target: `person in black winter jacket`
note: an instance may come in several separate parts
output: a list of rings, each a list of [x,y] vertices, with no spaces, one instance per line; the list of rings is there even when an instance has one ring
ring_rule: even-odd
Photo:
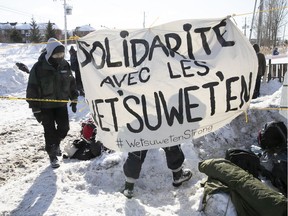
[[[77,110],[77,104],[78,92],[77,92],[75,80],[72,74],[69,63],[64,59],[65,53],[64,54],[65,49],[62,43],[54,38],[49,38],[45,51],[40,56],[30,71],[26,94],[27,101],[37,121],[43,125],[44,129],[45,145],[45,149],[49,156],[51,165],[54,169],[60,166],[57,156],[60,154],[60,147],[59,147],[61,140],[65,138],[69,130],[69,120],[67,106],[67,99],[72,101],[70,105],[74,114]]]
[[[254,91],[253,95],[253,99],[258,98],[260,94],[260,90],[261,80],[262,76],[265,74],[266,68],[266,61],[265,56],[264,54],[260,52],[260,49],[258,44],[254,44],[253,47],[257,55],[258,61],[258,68],[256,82]]]

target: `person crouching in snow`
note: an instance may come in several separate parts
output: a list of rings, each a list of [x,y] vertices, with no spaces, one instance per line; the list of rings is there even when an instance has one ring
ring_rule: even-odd
[[[33,66],[30,72],[26,93],[26,98],[31,99],[27,101],[35,117],[39,123],[42,123],[44,129],[45,149],[49,156],[52,168],[58,168],[60,165],[57,156],[61,155],[60,146],[59,148],[60,143],[66,136],[70,128],[69,125],[69,120],[67,106],[67,102],[62,102],[69,100],[73,101],[70,105],[74,114],[77,110],[76,106],[77,104],[78,92],[76,87],[76,83],[71,71],[69,63],[64,59],[65,51],[63,44],[54,38],[49,38],[45,51],[40,56],[37,61]],[[43,99],[38,101],[32,99]],[[45,100],[56,100],[51,102]],[[62,100],[61,102],[57,102],[57,100]]]

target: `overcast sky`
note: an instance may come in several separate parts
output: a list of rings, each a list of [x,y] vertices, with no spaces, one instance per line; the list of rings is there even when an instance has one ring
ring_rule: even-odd
[[[241,28],[244,24],[246,17],[247,24],[251,24],[252,17],[255,1],[251,0],[181,0],[177,1],[157,0],[120,0],[107,0],[103,1],[87,0],[66,0],[66,5],[73,6],[72,15],[67,16],[67,30],[75,29],[75,27],[89,24],[96,29],[103,28],[136,28],[149,27],[176,20],[183,19],[211,18],[220,17],[224,17],[228,15],[236,14],[235,20]],[[0,0],[0,22],[25,22],[30,23],[33,16],[37,23],[50,21],[56,23],[62,29],[64,29],[64,0],[27,0],[23,1],[17,0]]]

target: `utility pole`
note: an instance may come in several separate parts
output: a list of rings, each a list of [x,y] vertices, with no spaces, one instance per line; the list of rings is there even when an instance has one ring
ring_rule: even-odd
[[[262,30],[263,15],[264,1],[262,0],[260,0],[259,13],[258,23],[257,34],[257,45],[258,43],[260,47],[261,45],[262,33],[261,29]]]
[[[245,21],[244,30],[244,34],[246,37],[246,29],[247,25],[246,21],[246,17],[245,16]]]
[[[245,23],[243,27],[241,28],[244,29],[244,34],[246,37],[246,29],[249,28],[249,25],[247,25],[247,18],[245,16]]]
[[[254,22],[255,14],[256,7],[257,3],[257,0],[255,0],[254,8],[252,20],[251,24],[250,33],[249,40],[251,43],[252,31]]]
[[[66,0],[64,0],[64,36],[65,52],[65,56],[67,52],[67,19],[66,15],[71,15],[72,11],[72,7],[70,6],[68,7],[67,3],[66,5]],[[54,0],[52,1],[56,1],[58,0]]]
[[[65,47],[65,56],[67,53],[67,20],[66,13],[67,15],[66,6],[66,0],[64,0],[64,33]]]
[[[143,28],[145,28],[145,11],[144,11],[143,24]]]

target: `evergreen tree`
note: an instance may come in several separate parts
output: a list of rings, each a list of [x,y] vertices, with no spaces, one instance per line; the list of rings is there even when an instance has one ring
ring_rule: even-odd
[[[34,43],[38,43],[41,42],[41,36],[39,28],[35,20],[34,19],[33,17],[30,24],[31,28],[29,29],[31,30],[30,33],[30,38],[29,36],[30,41]]]
[[[47,42],[48,40],[48,39],[52,37],[55,38],[56,38],[56,31],[53,27],[53,24],[49,21],[47,25],[45,37]]]
[[[22,43],[23,41],[22,42],[22,37],[19,31],[15,29],[14,28],[11,32],[10,37],[11,42],[18,43]]]

